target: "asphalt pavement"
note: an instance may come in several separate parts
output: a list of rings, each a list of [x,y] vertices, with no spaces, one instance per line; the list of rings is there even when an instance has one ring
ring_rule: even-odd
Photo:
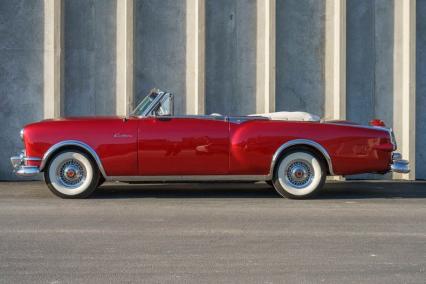
[[[355,182],[327,182],[324,192],[314,200],[295,201],[281,198],[267,184],[180,184],[132,185],[109,183],[101,187],[92,198],[84,200],[63,200],[53,196],[42,182],[0,182],[0,283],[108,283],[115,282],[186,283],[426,283],[426,182]]]

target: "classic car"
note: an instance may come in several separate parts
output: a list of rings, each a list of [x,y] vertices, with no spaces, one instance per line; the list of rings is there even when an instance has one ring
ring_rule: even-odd
[[[243,116],[230,116],[217,114],[205,115],[174,115],[173,98],[171,93],[154,90],[145,97],[128,117],[77,117],[49,119],[27,125],[20,132],[25,149],[17,156],[10,158],[17,176],[30,176],[43,173],[46,184],[55,195],[64,198],[86,198],[105,181],[138,182],[247,181],[254,182],[263,181],[273,186],[281,196],[296,199],[308,198],[318,193],[325,183],[326,176],[368,173],[409,172],[409,163],[396,152],[397,147],[392,129],[386,128],[381,120],[372,120],[368,126],[345,121],[321,121],[317,116],[302,112],[281,112]]]

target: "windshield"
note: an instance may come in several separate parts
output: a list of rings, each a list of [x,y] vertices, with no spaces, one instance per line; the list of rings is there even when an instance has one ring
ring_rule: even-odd
[[[142,100],[137,106],[132,113],[133,116],[142,116],[147,109],[155,99],[158,95],[157,93],[153,92],[152,92],[143,99]]]

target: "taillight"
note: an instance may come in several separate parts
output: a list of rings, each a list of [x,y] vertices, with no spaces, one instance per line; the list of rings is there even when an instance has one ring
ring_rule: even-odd
[[[371,126],[377,126],[384,127],[386,126],[384,122],[385,121],[383,121],[379,119],[374,119],[370,121],[369,124]]]

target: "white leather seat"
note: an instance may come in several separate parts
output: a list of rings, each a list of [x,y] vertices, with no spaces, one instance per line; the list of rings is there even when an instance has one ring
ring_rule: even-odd
[[[262,114],[253,114],[248,116],[259,116],[266,117],[272,120],[277,120],[298,121],[320,121],[320,117],[316,115],[305,112],[300,112],[296,111],[294,112],[283,111],[279,112],[275,112]]]

